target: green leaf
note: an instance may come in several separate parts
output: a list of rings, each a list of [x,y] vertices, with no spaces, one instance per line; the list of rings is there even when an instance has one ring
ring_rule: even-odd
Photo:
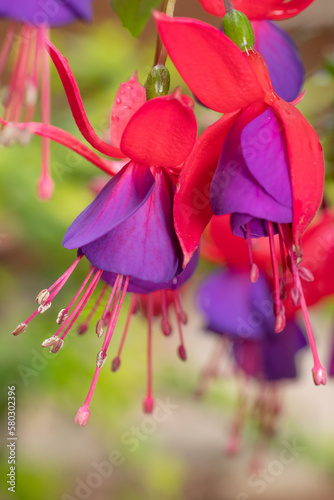
[[[161,3],[161,0],[110,0],[111,6],[121,20],[124,27],[128,29],[133,36],[138,37],[144,28],[151,14],[151,10]]]

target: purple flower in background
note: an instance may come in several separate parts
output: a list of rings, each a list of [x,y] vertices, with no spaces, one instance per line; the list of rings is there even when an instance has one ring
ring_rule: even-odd
[[[203,372],[197,394],[202,395],[209,379],[217,376],[222,359],[228,351],[232,355],[229,360],[239,375],[240,383],[240,393],[226,450],[230,454],[236,453],[240,446],[242,428],[248,412],[256,417],[262,434],[268,439],[273,435],[281,406],[278,383],[285,379],[294,379],[297,375],[295,360],[296,353],[307,345],[301,329],[295,321],[288,320],[284,330],[280,334],[275,333],[275,317],[273,311],[273,300],[267,280],[261,273],[256,283],[252,284],[247,271],[236,270],[231,268],[214,273],[200,285],[197,296],[198,304],[204,315],[207,330],[218,335],[219,339],[208,365]],[[259,385],[259,394],[252,404],[252,391],[250,387],[250,379],[254,379]],[[258,462],[258,457],[252,461]]]
[[[45,46],[50,27],[57,27],[78,20],[89,22],[92,18],[91,0],[20,0],[6,1],[0,0],[0,16],[10,20],[0,53],[0,78],[8,60],[12,54],[13,63],[10,80],[4,90],[4,120],[14,122],[22,121],[29,122],[33,119],[38,98],[38,94],[40,91],[41,111],[41,119],[44,124],[50,124],[50,62]],[[53,193],[53,183],[50,171],[50,138],[42,137],[42,154],[41,171],[37,191],[40,199],[50,199]],[[31,134],[27,131],[20,131],[15,128],[5,126],[0,133],[0,144],[9,145],[16,141],[26,144],[30,139]],[[17,26],[17,22],[23,23]]]

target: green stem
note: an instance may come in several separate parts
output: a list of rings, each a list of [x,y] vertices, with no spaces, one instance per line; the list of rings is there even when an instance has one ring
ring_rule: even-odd
[[[158,64],[166,65],[165,64],[167,57],[167,53],[161,41],[159,34],[157,36],[156,48],[153,67],[154,66]],[[161,11],[161,12],[165,13],[171,17],[173,16],[176,0],[164,0],[162,4]]]
[[[224,5],[226,12],[227,13],[228,13],[234,10],[234,8],[231,0],[223,0]]]

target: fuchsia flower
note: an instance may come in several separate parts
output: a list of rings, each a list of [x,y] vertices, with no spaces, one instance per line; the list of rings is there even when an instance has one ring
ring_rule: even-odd
[[[14,1],[0,0],[0,16],[11,20],[8,27],[3,44],[0,51],[0,77],[12,51],[15,52],[14,63],[9,84],[5,91],[5,103],[4,120],[16,122],[22,120],[27,122],[32,121],[35,111],[39,89],[41,93],[41,119],[46,124],[50,123],[50,74],[49,59],[45,50],[45,46],[50,27],[57,27],[80,19],[89,22],[92,17],[91,0],[55,0],[51,2],[40,2],[36,0]],[[42,166],[40,178],[38,182],[38,196],[42,199],[49,199],[53,192],[53,183],[50,172],[50,145],[48,137],[42,137]],[[9,145],[16,140],[26,144],[30,137],[29,131],[20,132],[16,128],[6,127],[1,131],[0,140],[2,144]],[[24,23],[18,27],[15,22]]]
[[[281,20],[290,18],[298,14],[311,4],[314,0],[299,0],[286,2],[283,0],[276,0],[272,1],[264,0],[255,1],[251,0],[237,0],[233,2],[235,9],[242,11],[250,20],[255,36],[255,50],[261,53],[264,58],[268,68],[274,90],[278,95],[287,101],[291,101],[299,95],[304,79],[304,67],[297,48],[292,38],[281,28],[270,20]],[[219,2],[211,0],[199,0],[205,10],[211,14],[222,17],[226,14],[223,2]]]
[[[220,367],[229,352],[229,361],[239,378],[239,397],[226,449],[228,454],[234,454],[240,449],[242,427],[248,415],[256,418],[259,428],[266,440],[270,440],[276,428],[276,422],[281,410],[280,391],[283,381],[297,378],[296,355],[306,344],[303,333],[295,320],[289,320],[283,332],[279,336],[274,332],[275,320],[273,312],[273,303],[269,285],[265,277],[261,272],[256,283],[251,283],[247,271],[231,267],[213,273],[200,284],[197,296],[197,301],[205,319],[207,332],[217,334],[217,343],[213,355],[203,372],[197,394],[202,395],[210,378],[218,376]],[[258,393],[251,408],[249,404],[252,400],[253,388],[251,384],[252,378]],[[259,461],[254,457],[253,462]]]
[[[43,342],[43,347],[51,347],[51,352],[59,352],[65,337],[91,297],[101,279],[105,284],[87,319],[79,326],[80,333],[86,332],[90,320],[110,288],[104,311],[96,326],[96,332],[99,337],[105,334],[101,351],[97,355],[95,375],[84,405],[79,409],[75,421],[81,425],[86,425],[89,417],[89,406],[101,368],[105,362],[108,348],[126,292],[134,292],[120,349],[111,367],[115,372],[120,364],[120,355],[131,318],[136,306],[136,295],[160,291],[162,310],[162,331],[167,335],[172,330],[168,319],[166,290],[171,290],[180,336],[179,357],[186,359],[181,327],[185,319],[177,289],[192,275],[197,264],[197,255],[182,272],[183,255],[174,228],[173,217],[174,179],[178,176],[183,162],[189,154],[195,142],[197,128],[191,99],[182,95],[177,88],[173,94],[146,100],[145,89],[139,84],[136,75],[119,87],[111,113],[111,145],[98,138],[87,119],[76,82],[66,60],[49,41],[50,53],[63,82],[74,118],[84,137],[99,151],[113,157],[131,158],[103,188],[92,203],[77,217],[66,232],[63,243],[67,249],[78,249],[78,257],[66,272],[50,287],[38,295],[39,308],[12,333],[16,335],[23,332],[33,317],[49,308],[52,300],[66,283],[74,269],[84,255],[92,266],[82,285],[68,306],[59,313],[57,322],[61,325],[55,335]],[[46,124],[28,123],[14,126],[52,139],[76,151],[106,172],[112,173],[115,163],[104,160],[66,132]],[[148,383],[144,409],[148,412],[153,410],[152,381],[152,335],[153,297],[148,295]]]
[[[314,359],[313,376],[316,384],[325,383],[326,375],[317,353],[300,282],[300,276],[305,276],[300,263],[302,256],[302,238],[306,229],[316,214],[322,198],[324,178],[324,162],[321,145],[315,132],[295,106],[284,101],[274,92],[265,62],[260,54],[253,50],[243,52],[221,32],[202,22],[183,18],[171,18],[157,12],[155,16],[160,35],[168,53],[186,83],[203,104],[216,111],[225,113],[223,117],[210,127],[201,135],[186,162],[180,177],[174,203],[175,228],[187,263],[198,243],[203,230],[214,213],[218,215],[231,213],[231,226],[234,233],[247,238],[251,250],[251,239],[269,235],[274,282],[275,297],[276,331],[281,331],[285,325],[284,307],[282,301],[285,294],[286,259],[284,245],[293,277],[292,298],[295,303],[300,303],[304,314]],[[283,280],[280,291],[279,272],[274,237],[275,232],[279,234],[283,265]]]

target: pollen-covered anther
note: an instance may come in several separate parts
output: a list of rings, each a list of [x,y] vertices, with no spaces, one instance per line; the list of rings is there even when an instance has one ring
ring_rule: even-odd
[[[318,367],[314,367],[312,370],[313,378],[315,385],[325,385],[327,381],[327,373],[325,368],[321,365]]]
[[[98,352],[96,360],[96,364],[97,368],[102,368],[107,358],[107,354],[105,354],[102,350]]]
[[[293,304],[297,307],[299,307],[301,300],[301,293],[298,287],[297,286],[293,286],[290,291],[290,297]]]
[[[52,304],[51,302],[47,302],[43,304],[41,304],[38,308],[38,313],[41,314],[45,313],[51,306]]]
[[[42,289],[44,290],[40,291],[35,300],[40,305],[44,305],[48,298],[49,298],[50,294],[50,292],[46,289]]]
[[[313,282],[314,280],[314,276],[312,272],[307,268],[304,266],[300,264],[297,267],[299,274],[300,278],[308,282]]]
[[[186,312],[182,310],[181,312],[180,310],[180,319],[182,324],[185,325],[188,323],[188,316]]]
[[[286,325],[286,319],[284,311],[282,311],[276,316],[275,327],[275,332],[278,333],[279,333],[284,330],[284,329]]]
[[[111,369],[114,372],[116,372],[119,368],[121,364],[121,361],[118,355],[117,357],[116,357],[112,360]]]
[[[20,334],[25,332],[27,328],[28,325],[25,323],[20,323],[16,328],[13,332],[12,330],[12,335],[17,336]]]
[[[56,342],[51,346],[50,353],[58,353],[61,348],[62,348],[64,344],[64,340],[60,338],[58,338],[57,342]]]
[[[96,333],[99,338],[102,337],[102,336],[104,332],[104,324],[105,324],[103,319],[99,319],[96,324]]]
[[[21,144],[23,146],[27,146],[30,142],[33,135],[28,129],[23,129],[25,130],[19,130],[18,133],[17,139],[20,145]]]
[[[68,315],[66,309],[61,309],[58,314],[56,322],[60,325],[68,318]]]
[[[58,342],[59,338],[57,335],[53,335],[53,336],[49,338],[44,340],[41,345],[41,346],[45,348],[45,347],[49,347],[53,345],[57,342]]]

